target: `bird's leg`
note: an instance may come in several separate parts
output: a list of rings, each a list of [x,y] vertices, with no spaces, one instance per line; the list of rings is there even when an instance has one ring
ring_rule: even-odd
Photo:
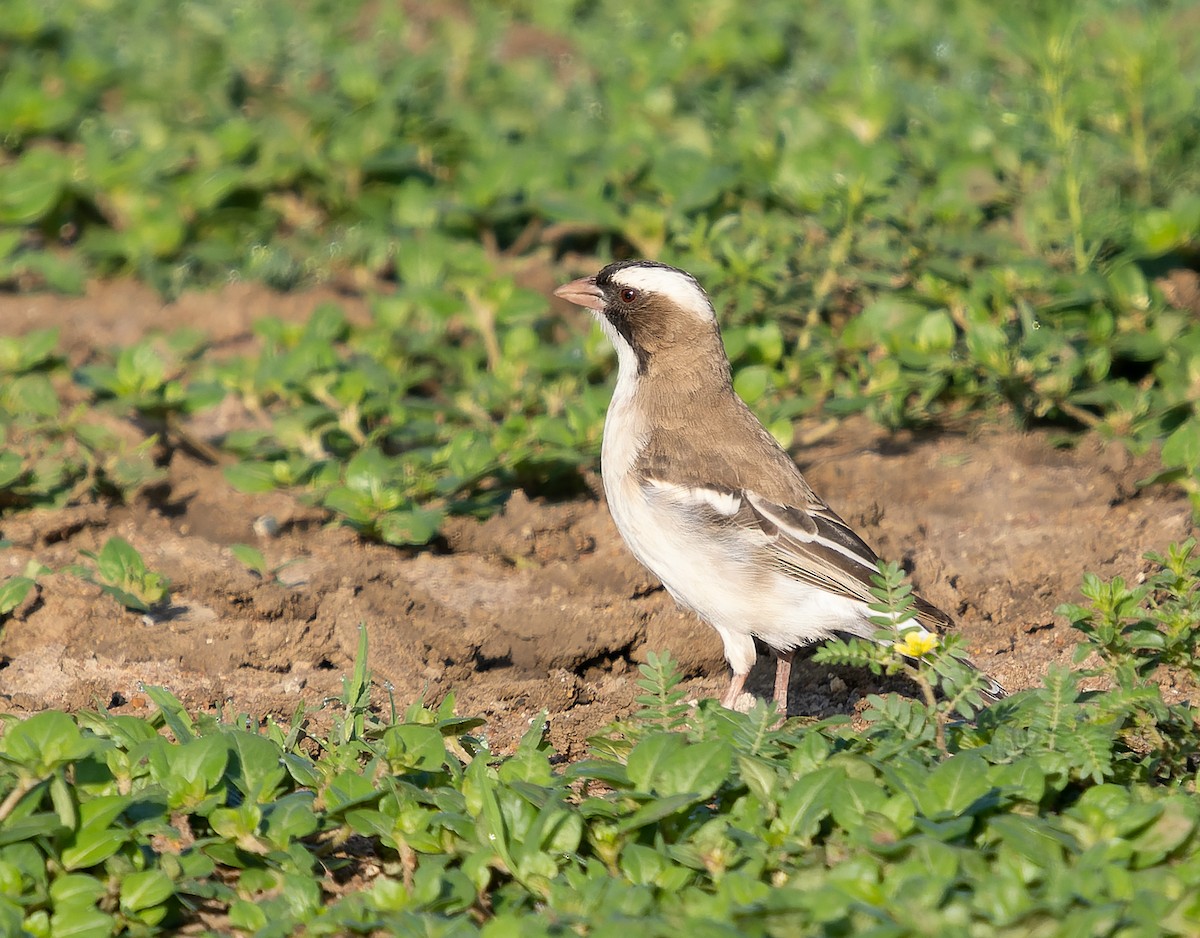
[[[791,667],[794,656],[794,650],[775,652],[777,660],[774,694],[774,698],[780,714],[785,718],[788,714],[788,696]]]
[[[731,677],[729,685],[726,691],[722,696],[720,701],[722,706],[728,709],[735,709],[736,702],[742,693],[747,675],[747,673],[743,673],[739,674],[734,672]]]

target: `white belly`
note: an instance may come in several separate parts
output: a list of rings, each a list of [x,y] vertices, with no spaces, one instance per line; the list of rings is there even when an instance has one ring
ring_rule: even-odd
[[[736,674],[748,671],[755,657],[752,635],[776,649],[788,650],[842,631],[868,635],[874,632],[864,603],[831,593],[791,577],[764,563],[757,532],[709,523],[653,487],[639,485],[631,472],[639,447],[638,433],[609,434],[614,415],[610,412],[602,451],[603,477],[610,510],[620,533],[637,559],[659,578],[672,597],[717,629],[723,640],[726,656]]]

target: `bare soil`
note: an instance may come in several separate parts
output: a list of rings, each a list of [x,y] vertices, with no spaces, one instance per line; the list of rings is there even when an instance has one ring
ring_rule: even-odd
[[[142,685],[165,684],[192,709],[290,717],[300,703],[314,708],[339,691],[352,666],[361,622],[368,626],[371,668],[381,688],[374,699],[386,707],[388,684],[400,708],[420,696],[435,703],[453,690],[459,713],[483,715],[494,746],[509,747],[540,709],[550,711],[552,744],[572,758],[586,752],[586,738],[635,707],[637,668],[650,650],[669,649],[687,673],[686,691],[696,697],[718,694],[728,676],[716,633],[681,611],[623,547],[600,496],[554,503],[515,492],[503,513],[485,522],[458,518],[435,548],[408,551],[369,543],[283,492],[253,497],[229,488],[219,469],[175,451],[167,483],[125,507],[87,506],[0,518],[0,535],[13,545],[0,553],[0,578],[20,571],[31,556],[57,571],[119,533],[173,582],[171,610],[152,621],[125,610],[96,587],[62,571],[44,578],[37,593],[7,620],[0,635],[0,710],[23,713],[52,708],[149,712]],[[816,489],[884,555],[904,561],[919,591],[958,619],[977,663],[1013,690],[1036,684],[1050,662],[1068,662],[1077,638],[1054,608],[1075,600],[1084,571],[1135,581],[1151,567],[1142,556],[1195,533],[1187,500],[1164,488],[1137,489],[1157,465],[1154,455],[1138,458],[1086,435],[1067,448],[1059,434],[982,424],[965,433],[888,434],[864,420],[803,425],[800,436],[816,439],[793,454]],[[0,335],[57,325],[72,363],[86,361],[98,349],[127,344],[149,331],[189,326],[206,329],[219,349],[252,348],[251,322],[263,314],[303,320],[318,303],[334,299],[354,318],[365,314],[362,301],[326,290],[280,296],[246,284],[164,305],[156,294],[131,282],[93,283],[85,297],[0,296]],[[793,672],[792,712],[816,715],[853,711],[866,695],[886,687],[869,673],[831,669],[804,659]],[[228,551],[237,543],[255,544],[280,573],[271,583],[247,571]],[[748,685],[755,693],[769,693],[773,665],[764,657]],[[279,524],[275,536],[257,535],[254,522],[267,515]]]

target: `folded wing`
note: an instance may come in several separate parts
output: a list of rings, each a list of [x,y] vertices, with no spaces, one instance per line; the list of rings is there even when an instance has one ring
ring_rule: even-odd
[[[753,539],[757,548],[765,552],[780,573],[835,594],[866,603],[876,602],[870,591],[879,556],[831,509],[815,498],[803,505],[781,505],[752,491],[703,486],[683,486],[650,478],[647,483],[659,497],[668,499],[692,514],[697,523],[712,525],[714,537],[735,527],[742,535]],[[920,597],[914,596],[918,621],[925,627],[941,632],[954,624],[949,617]]]

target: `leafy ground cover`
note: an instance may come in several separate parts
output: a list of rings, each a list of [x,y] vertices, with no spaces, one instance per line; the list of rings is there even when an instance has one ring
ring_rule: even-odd
[[[959,616],[974,658],[1022,696],[1019,709],[986,710],[973,728],[936,721],[916,687],[872,674],[860,650],[799,662],[791,693],[799,711],[833,721],[771,730],[701,705],[683,743],[659,739],[678,702],[637,704],[636,663],[670,647],[686,680],[655,676],[654,696],[712,697],[725,672],[711,631],[678,613],[619,544],[603,504],[513,497],[487,521],[448,517],[442,548],[405,553],[324,524],[326,511],[282,491],[238,493],[198,446],[215,416],[244,423],[245,412],[212,408],[177,415],[170,431],[131,407],[82,409],[79,416],[132,445],[155,429],[174,442],[147,450],[157,477],[124,504],[43,505],[5,513],[5,592],[0,598],[0,695],[7,717],[0,798],[13,799],[0,836],[12,835],[5,921],[33,933],[171,933],[186,923],[215,932],[280,932],[365,927],[470,933],[483,928],[629,928],[632,915],[665,934],[703,918],[780,934],[798,923],[858,932],[892,914],[894,930],[957,932],[962,919],[982,933],[1054,931],[1061,917],[1099,931],[1149,932],[1140,902],[1149,902],[1176,933],[1188,933],[1192,815],[1177,819],[1175,801],[1192,792],[1194,617],[1194,558],[1139,562],[1139,553],[1187,536],[1191,512],[1181,494],[1135,487],[1154,457],[1132,459],[1092,438],[1062,450],[1049,432],[889,433],[854,418],[800,450],[809,476],[885,554],[913,564],[924,593]],[[141,330],[200,319],[193,300],[165,310],[153,298],[102,287],[80,302],[38,296],[6,307],[47,324],[76,322],[47,378],[74,414],[75,370],[137,320]],[[790,790],[821,768],[831,787],[848,777],[864,812],[820,813],[845,798],[824,789],[814,833],[777,820]],[[270,297],[231,291],[202,307],[221,328],[219,347],[256,342],[248,326]],[[491,844],[484,803],[466,781],[473,746],[496,774],[508,861]],[[1006,758],[1026,764],[1053,726],[1055,775],[1041,798],[1009,788]],[[407,880],[394,818],[421,827],[427,813],[449,813],[437,850],[414,836]],[[963,805],[933,772],[974,745],[984,750],[956,765],[969,794],[989,784],[978,806]],[[979,907],[1000,861],[1020,875],[1002,909]],[[742,760],[757,753],[779,780],[751,803]],[[370,629],[372,689],[352,673],[360,620]],[[1074,637],[1089,635],[1094,678],[1070,672]],[[293,296],[277,317],[302,329],[317,302]],[[1086,586],[1096,610],[1053,609],[1075,598],[1085,570],[1105,572]],[[717,749],[728,750],[698,782],[677,767]],[[372,797],[341,812],[326,771],[353,797],[370,785]],[[531,751],[549,769],[503,769],[505,757]],[[1063,698],[1068,722],[1024,726]],[[921,766],[901,784],[882,768],[908,759]],[[447,763],[414,770],[403,744]],[[677,814],[651,819],[656,803],[677,794]],[[1160,810],[1170,816],[1138,829],[1132,812]],[[827,909],[790,905],[834,890]],[[1160,837],[1175,845],[1160,859],[1144,846]],[[183,777],[201,778],[192,803],[180,791]],[[1008,848],[1032,829],[1022,859]],[[769,662],[750,687],[769,688]],[[551,801],[567,813],[535,817]],[[951,818],[967,832],[936,828]]]
[[[1200,493],[1200,187],[1196,10],[1181,2],[1022,8],[874,0],[803,11],[785,2],[640,11],[616,0],[587,5],[164,4],[11,0],[0,28],[0,336],[0,700],[0,915],[7,933],[344,932],[670,934],[1193,934],[1197,929],[1196,556],[1189,540]],[[588,500],[612,360],[603,340],[547,305],[549,286],[627,253],[657,257],[696,272],[718,301],[739,389],[825,492],[881,549],[916,569],[922,591],[959,616],[974,657],[1020,693],[965,722],[920,690],[952,681],[931,662],[905,685],[882,650],[833,645],[801,662],[792,695],[815,724],[687,703],[712,692],[722,664],[710,634],[679,614],[619,547],[601,507]],[[372,685],[357,625],[370,626]]]
[[[1084,589],[1092,605],[1065,610],[1101,661],[1091,672],[1052,668],[1043,684],[963,720],[953,711],[972,696],[947,652],[933,652],[913,664],[860,640],[822,650],[817,657],[909,669],[921,683],[947,690],[943,701],[873,696],[858,728],[844,718],[782,724],[769,704],[740,715],[707,701],[697,709],[686,704],[672,660],[651,655],[641,669],[639,709],[593,740],[593,757],[564,767],[546,740],[543,712],[509,756],[495,755],[475,732],[484,721],[456,716],[451,695],[435,711],[418,703],[381,719],[371,707],[365,631],[326,736],[312,734],[303,703],[290,723],[192,716],[163,688],[146,688],[157,709],[154,718],[48,711],[9,726],[0,745],[6,796],[0,804],[0,912],[9,934],[157,934],[190,922],[262,935],[400,932],[440,935],[606,934],[618,927],[661,936],[697,927],[705,934],[1190,934],[1200,923],[1200,809],[1187,786],[1195,778],[1198,741],[1192,708],[1167,703],[1153,675],[1197,630],[1200,560],[1193,540],[1156,559],[1158,572],[1140,588],[1092,580]],[[1082,693],[1080,679],[1099,670],[1116,678],[1109,692]],[[880,580],[881,610],[898,608],[895,567]],[[1195,659],[1181,662],[1194,679]]]
[[[914,688],[870,675],[870,651],[836,648],[799,664],[792,699],[825,721],[775,727],[765,711],[745,717],[683,702],[714,693],[723,675],[718,642],[677,613],[617,544],[602,506],[573,500],[554,507],[515,496],[498,517],[448,519],[446,547],[409,556],[320,524],[325,512],[280,492],[239,493],[197,455],[177,444],[157,483],[124,506],[40,507],[5,517],[6,561],[22,584],[0,633],[0,690],[8,708],[0,776],[0,854],[6,926],[33,934],[171,934],[187,924],[216,933],[403,931],[455,934],[646,929],[664,935],[699,927],[754,934],[885,930],[896,934],[1053,933],[1185,934],[1194,929],[1194,809],[1196,557],[1181,552],[1139,565],[1136,544],[1161,544],[1190,526],[1187,501],[1164,490],[1137,491],[1147,461],[1126,463],[1096,444],[1056,451],[1047,434],[888,435],[853,420],[802,451],[818,489],[837,496],[886,554],[911,559],[929,596],[960,614],[974,657],[1021,694],[966,725],[946,721]],[[369,622],[375,683],[351,671],[360,620]],[[1085,584],[1087,608],[1051,609],[1076,592],[1082,569],[1112,571]],[[1067,621],[1095,655],[1075,672]],[[132,597],[165,588],[169,598],[146,618]],[[251,522],[269,511],[285,530],[256,540]],[[649,654],[674,647],[687,680]],[[123,425],[112,413],[88,410],[86,418],[117,433]],[[640,689],[622,671],[631,660],[651,665]],[[203,413],[180,419],[178,440],[196,435]],[[144,324],[163,323],[162,310],[149,304]],[[113,306],[127,325],[130,304]]]

